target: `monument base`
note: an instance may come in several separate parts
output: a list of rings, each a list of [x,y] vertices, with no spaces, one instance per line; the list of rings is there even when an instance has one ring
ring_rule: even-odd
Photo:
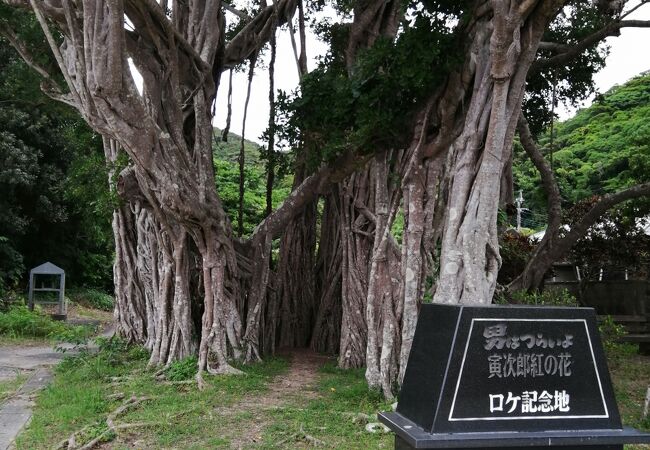
[[[640,432],[631,428],[626,428],[619,430],[583,430],[577,431],[509,432],[436,433],[431,434],[396,412],[379,413],[379,420],[396,433],[395,446],[396,450],[427,448],[469,450],[478,450],[491,448],[520,450],[539,450],[551,448],[557,448],[565,450],[623,450],[623,444],[650,444],[650,434]]]
[[[575,446],[567,446],[557,447],[566,450],[623,450],[624,446],[622,445],[603,445]],[[410,445],[398,436],[395,436],[395,450],[407,450],[417,448]],[[543,446],[545,447],[538,446],[532,447],[528,446],[524,447],[520,446],[518,447],[508,447],[509,450],[544,450],[554,447]],[[456,450],[484,450],[484,447],[461,447]]]

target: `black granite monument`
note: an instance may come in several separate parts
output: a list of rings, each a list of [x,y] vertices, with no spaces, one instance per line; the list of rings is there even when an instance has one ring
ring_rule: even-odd
[[[623,443],[650,443],[650,435],[622,427],[596,323],[595,311],[590,308],[422,305],[396,412],[382,413],[379,418],[396,433],[396,449],[429,448],[482,449],[486,448],[533,449],[549,448],[606,450],[623,449]]]

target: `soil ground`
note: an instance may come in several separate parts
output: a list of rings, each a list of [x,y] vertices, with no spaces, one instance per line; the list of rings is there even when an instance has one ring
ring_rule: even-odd
[[[218,408],[220,414],[227,415],[237,415],[244,414],[252,416],[250,428],[238,436],[232,436],[231,449],[242,449],[250,447],[262,442],[262,433],[269,424],[274,412],[287,407],[298,407],[305,406],[308,401],[319,396],[316,387],[320,368],[332,359],[306,349],[294,349],[290,351],[279,352],[278,356],[285,358],[289,361],[289,368],[287,372],[277,376],[269,385],[269,390],[261,395],[248,396],[234,405],[224,408]]]

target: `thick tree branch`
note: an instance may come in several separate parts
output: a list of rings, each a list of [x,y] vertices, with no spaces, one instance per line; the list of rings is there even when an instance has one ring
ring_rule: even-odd
[[[574,225],[566,236],[559,241],[558,246],[563,250],[568,251],[579,239],[583,237],[591,226],[595,224],[604,213],[616,205],[629,200],[646,196],[650,196],[650,182],[637,185],[616,193],[608,194],[604,196],[585,214],[581,220]]]
[[[534,141],[527,122],[522,112],[518,120],[518,130],[521,143],[528,156],[540,173],[543,188],[547,197],[547,226],[545,235],[535,249],[521,274],[507,286],[511,291],[526,290],[537,287],[541,282],[545,273],[552,263],[549,254],[559,238],[561,219],[561,195],[552,170]]]
[[[44,6],[44,3],[39,4],[34,0],[30,0],[30,4],[43,31],[46,37],[46,39],[69,88],[74,101],[77,105],[81,105],[81,100],[79,92],[76,91],[74,83],[62,56],[59,47],[50,30],[41,8]]]
[[[229,3],[225,2],[221,3],[225,10],[233,14],[238,17],[242,20],[246,22],[252,21],[251,17],[244,12],[239,10],[234,7]]]
[[[60,93],[61,89],[48,71],[37,62],[25,44],[21,41],[13,30],[4,23],[0,21],[0,36],[4,37],[11,44],[28,66],[34,70],[49,83]]]
[[[138,0],[136,1],[132,0],[125,2],[125,11],[130,18],[134,19],[132,16],[138,13],[140,7],[144,6],[149,14],[150,18],[154,20],[155,25],[159,27],[160,35],[153,42],[167,42],[170,46],[173,44],[179,47],[186,53],[190,60],[194,62],[202,73],[211,73],[211,66],[205,61],[201,57],[197,52],[173,25],[167,17],[161,7],[154,0]],[[173,36],[175,42],[169,42],[168,38]]]
[[[275,238],[281,234],[287,225],[295,216],[301,212],[304,206],[314,201],[318,196],[326,193],[335,185],[361,167],[371,158],[367,155],[356,155],[349,151],[330,165],[324,165],[313,174],[307,177],[287,198],[281,205],[261,222],[255,229],[249,241],[257,242],[268,234]]]
[[[533,139],[528,123],[522,113],[518,122],[518,130],[523,148],[537,169],[540,173],[543,188],[547,196],[548,207],[547,212],[548,230],[558,231],[561,224],[561,194],[550,166],[545,159]],[[548,236],[553,233],[547,233]]]
[[[541,58],[535,61],[531,67],[530,72],[538,71],[546,67],[561,65],[567,63],[581,54],[589,48],[599,43],[607,37],[617,35],[622,28],[650,28],[650,21],[636,20],[623,20],[609,24],[581,41],[573,45],[546,42],[540,43],[539,49],[559,52],[557,55],[546,58]]]
[[[220,69],[222,71],[229,69],[247,59],[254,53],[261,49],[266,43],[270,37],[274,26],[281,26],[293,17],[296,7],[296,0],[279,0],[277,3],[266,7],[251,20],[228,44],[225,49],[223,63]],[[273,16],[277,13],[277,17]]]

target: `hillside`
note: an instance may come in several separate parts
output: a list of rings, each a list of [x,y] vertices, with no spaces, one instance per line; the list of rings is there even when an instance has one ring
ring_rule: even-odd
[[[227,142],[223,142],[221,139],[222,130],[215,127],[214,131],[213,148],[215,157],[221,160],[232,162],[237,162],[239,155],[241,143],[241,136],[229,131]],[[245,158],[246,162],[255,165],[264,165],[260,161],[260,156],[259,152],[260,144],[244,139]]]
[[[239,200],[239,165],[238,160],[241,142],[241,136],[230,132],[228,142],[220,141],[221,130],[214,128],[216,138],[213,142],[213,151],[216,176],[217,189],[236,231],[237,227],[237,216]],[[259,144],[245,140],[244,197],[243,220],[244,235],[250,234],[256,224],[260,222],[264,217],[266,206],[266,170],[265,161],[260,157]],[[277,208],[291,192],[292,176],[276,177],[273,192],[273,208]]]
[[[566,207],[582,199],[594,195],[617,191],[634,184],[650,180],[650,74],[646,72],[623,85],[615,87],[601,96],[588,108],[582,109],[572,118],[556,125],[553,161],[554,170]],[[532,210],[532,226],[545,216],[546,204],[537,172],[521,149],[517,148],[515,159],[514,176],[517,189],[521,189],[526,200],[525,206]],[[537,139],[549,161],[550,134],[547,133]]]

